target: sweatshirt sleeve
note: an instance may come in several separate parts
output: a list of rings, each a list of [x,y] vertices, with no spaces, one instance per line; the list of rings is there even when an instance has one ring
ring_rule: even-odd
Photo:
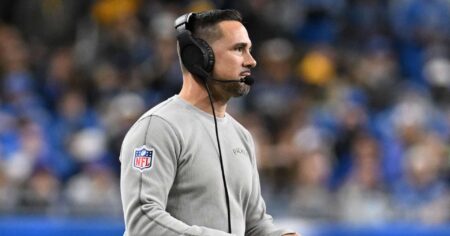
[[[181,152],[182,144],[180,135],[176,133],[169,123],[157,116],[149,116],[138,121],[130,130],[123,141],[120,158],[121,164],[121,193],[125,222],[125,236],[150,236],[155,235],[178,236],[182,235],[191,236],[207,236],[211,235],[226,236],[230,236],[230,234],[217,230],[200,226],[191,226],[173,217],[165,210],[168,199],[168,196],[176,175],[178,158]]]
[[[253,140],[250,135],[248,135],[251,143],[252,155],[251,153],[252,168],[252,190],[246,213],[246,236],[280,236],[289,233],[294,233],[296,232],[291,230],[285,229],[280,229],[276,227],[273,223],[273,219],[270,215],[266,213],[266,206],[261,194],[260,184],[258,171],[256,163],[255,150]]]

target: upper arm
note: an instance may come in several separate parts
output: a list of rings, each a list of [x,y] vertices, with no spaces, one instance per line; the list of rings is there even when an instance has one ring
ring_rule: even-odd
[[[133,212],[143,207],[162,210],[165,210],[168,195],[176,175],[177,163],[181,148],[180,139],[173,128],[168,122],[157,116],[149,116],[138,121],[130,130],[127,134],[124,140],[121,151],[121,193],[125,216],[126,219],[137,213]],[[151,166],[145,165],[139,167],[140,162],[136,167],[136,150],[142,149],[151,151]]]

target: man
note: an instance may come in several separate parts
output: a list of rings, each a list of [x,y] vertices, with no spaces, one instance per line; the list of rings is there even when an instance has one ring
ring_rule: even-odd
[[[179,29],[179,50],[183,75],[183,85],[180,93],[161,103],[144,114],[131,128],[124,139],[120,157],[121,163],[121,190],[126,228],[125,236],[144,235],[150,236],[159,235],[212,235],[261,236],[298,235],[292,231],[278,229],[273,225],[271,217],[265,213],[265,205],[261,195],[256,163],[254,144],[250,133],[226,112],[227,103],[230,98],[244,95],[249,92],[250,84],[245,77],[250,76],[250,69],[256,66],[256,62],[250,53],[252,45],[239,13],[233,10],[213,10],[183,17],[177,27],[185,27],[184,31]],[[201,49],[200,56],[186,48],[193,46],[193,41],[199,47],[211,47],[210,51]],[[212,100],[208,98],[208,90],[211,90]],[[211,63],[209,69],[203,63]],[[214,112],[217,118],[215,124]]]

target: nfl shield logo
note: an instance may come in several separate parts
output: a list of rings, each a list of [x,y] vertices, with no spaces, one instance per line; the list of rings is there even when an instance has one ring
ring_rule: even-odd
[[[150,149],[148,148],[144,145],[134,150],[133,167],[137,169],[142,172],[143,171],[151,168],[153,163],[153,161],[154,149]]]

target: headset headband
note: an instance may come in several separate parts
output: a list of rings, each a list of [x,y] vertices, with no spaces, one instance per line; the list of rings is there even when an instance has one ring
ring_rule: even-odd
[[[195,18],[196,14],[194,13],[188,13],[181,16],[176,19],[174,25],[179,34],[185,31],[191,31],[192,33],[192,25],[195,20],[196,16]]]

